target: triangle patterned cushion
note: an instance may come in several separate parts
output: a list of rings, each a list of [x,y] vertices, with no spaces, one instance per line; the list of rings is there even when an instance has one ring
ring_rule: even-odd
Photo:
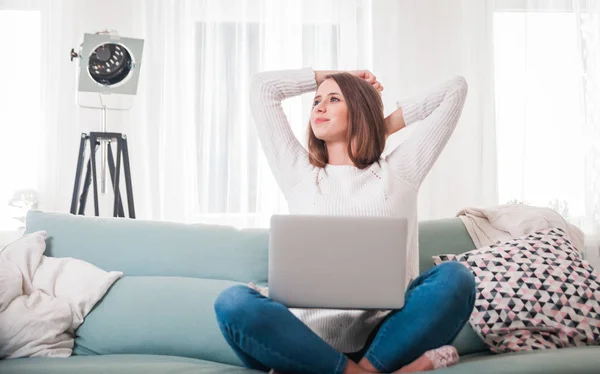
[[[445,261],[457,261],[468,267],[475,275],[477,287],[477,298],[469,322],[476,333],[483,339],[493,352],[512,352],[526,350],[560,348],[575,346],[600,344],[600,296],[599,275],[581,256],[558,227],[460,254],[433,256],[435,265]]]

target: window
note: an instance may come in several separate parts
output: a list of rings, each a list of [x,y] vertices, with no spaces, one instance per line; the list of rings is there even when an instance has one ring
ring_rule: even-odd
[[[502,9],[495,12],[494,19],[495,70],[498,162],[499,201],[503,203],[518,201],[533,205],[552,207],[573,223],[578,224],[585,215],[584,185],[585,181],[584,112],[582,94],[582,77],[576,14],[568,9],[555,8],[523,11]]]
[[[279,52],[271,49],[265,41],[265,26],[258,22],[239,23],[224,21],[211,22],[198,22],[196,30],[196,104],[197,144],[199,144],[196,155],[198,195],[198,214],[195,220],[244,227],[266,227],[272,213],[285,213],[287,207],[273,178],[262,151],[249,110],[248,100],[249,80],[254,73],[265,70],[264,60]],[[332,62],[324,65],[334,68],[338,65],[339,46],[337,41],[338,25],[331,23],[307,23],[300,24],[294,36],[302,38],[302,48],[298,50],[297,59],[293,63],[297,66],[313,66],[319,44],[314,42],[324,35],[332,42],[326,51],[319,50],[319,58]],[[305,142],[306,136],[305,132],[313,95],[304,95],[284,101],[283,107],[300,142]]]
[[[1,144],[0,149],[0,230],[9,230],[19,227],[22,223],[12,217],[23,215],[24,211],[8,204],[13,199],[20,200],[25,199],[24,191],[37,188],[39,139],[40,105],[41,88],[40,69],[41,18],[39,11],[12,10],[0,10],[0,42],[3,52],[0,61],[0,129]]]

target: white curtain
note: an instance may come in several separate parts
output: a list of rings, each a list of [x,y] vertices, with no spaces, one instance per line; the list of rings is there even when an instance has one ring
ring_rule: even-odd
[[[495,46],[499,183],[499,202],[517,201],[535,205],[552,207],[588,234],[600,234],[600,143],[599,90],[600,43],[599,2],[579,0],[553,1],[509,1],[497,0],[495,12]]]
[[[25,1],[18,2],[1,0],[0,5],[0,43],[3,51],[0,60],[0,144],[0,241],[3,230],[13,230],[23,225],[22,217],[26,208],[37,199],[36,187],[38,180],[36,151],[40,145],[39,127],[40,115],[40,76],[39,63],[41,55],[40,47],[41,17],[36,3]]]
[[[0,0],[0,9],[27,9],[39,12],[39,87],[33,87],[25,109],[7,104],[0,115],[25,124],[19,128],[0,123],[0,134],[14,140],[3,148],[0,199],[11,199],[14,190],[36,189],[41,209],[69,211],[80,133],[100,130],[100,112],[77,107],[75,63],[69,61],[68,50],[79,47],[84,33],[107,29],[117,30],[120,35],[146,39],[138,94],[130,112],[109,111],[108,130],[128,134],[136,210],[139,218],[193,222],[213,222],[243,226],[265,226],[271,213],[284,213],[287,207],[265,163],[248,110],[248,79],[255,71],[312,66],[317,69],[343,69],[364,68],[373,70],[385,87],[383,98],[387,114],[392,111],[398,98],[412,95],[457,73],[467,77],[470,92],[456,131],[420,190],[419,219],[450,217],[466,206],[484,206],[514,201],[551,206],[589,233],[600,232],[600,116],[598,110],[600,34],[598,1],[456,0],[448,1],[424,0],[278,1],[274,0],[180,1],[107,0],[102,2],[67,0],[39,1]],[[304,142],[310,102],[306,97],[286,101],[284,107],[299,139]],[[101,215],[112,214],[112,195],[101,196]],[[388,151],[411,134],[405,129],[389,140]],[[2,91],[3,97],[16,98],[20,90]],[[39,121],[35,121],[34,106],[38,105]],[[87,214],[93,214],[89,196]]]
[[[286,212],[287,206],[269,170],[256,135],[248,107],[249,80],[253,73],[266,70],[299,68],[305,66],[323,69],[371,68],[370,1],[303,1],[245,0],[205,1],[143,2],[144,11],[139,19],[141,34],[147,41],[139,104],[131,113],[131,144],[139,153],[134,163],[136,190],[142,216],[157,219],[220,223],[244,227],[267,226],[271,214]],[[298,137],[304,142],[310,107],[310,97],[287,100],[284,107]]]
[[[106,29],[118,31],[120,35],[145,38],[139,93],[132,109],[127,112],[109,111],[108,130],[128,134],[137,217],[149,219],[215,222],[240,226],[265,226],[271,213],[286,213],[286,206],[263,157],[248,110],[247,87],[249,77],[256,71],[311,66],[317,69],[372,69],[386,87],[383,97],[387,113],[394,111],[396,99],[414,94],[455,74],[463,74],[470,83],[470,93],[458,129],[421,189],[419,211],[420,219],[448,217],[464,206],[495,204],[497,200],[494,118],[491,12],[490,2],[456,0],[448,2],[413,0],[292,1],[265,0],[191,1],[93,1],[58,0],[38,3],[42,16],[42,114],[37,186],[41,209],[69,211],[80,133],[100,130],[100,111],[80,108],[76,105],[75,63],[69,62],[66,52],[81,42],[83,33]],[[305,97],[286,101],[284,107],[299,139],[304,142],[311,99]],[[101,215],[112,214],[112,193],[100,197]],[[408,129],[390,139],[387,152],[410,134]],[[90,194],[86,214],[93,214]]]
[[[585,190],[584,194],[585,208],[582,225],[586,230],[596,236],[600,235],[600,1],[590,0],[575,3],[575,8],[578,18],[578,30],[580,34],[580,52],[583,74],[583,88],[585,124],[585,161],[584,180]]]
[[[41,119],[21,131],[32,135],[37,144],[21,136],[9,154],[27,145],[32,162],[25,163],[15,158],[13,168],[3,167],[2,174],[11,176],[14,182],[3,189],[2,199],[17,189],[30,188],[37,190],[41,209],[67,212],[70,206],[80,134],[100,130],[101,114],[99,110],[78,107],[76,100],[76,62],[70,62],[68,52],[82,42],[84,33],[92,33],[102,30],[115,30],[122,36],[145,39],[138,94],[130,111],[108,111],[107,131],[125,133],[128,138],[137,218],[192,222],[208,222],[245,226],[265,226],[271,213],[285,213],[286,205],[268,169],[255,133],[248,106],[248,85],[250,76],[257,71],[311,66],[317,69],[372,69],[371,0],[283,1],[276,0],[178,1],[107,0],[102,2],[66,0],[20,2],[12,0],[0,0],[0,9],[23,8],[40,12],[39,58],[31,58],[34,67],[39,61],[40,85],[31,101],[41,97],[38,112]],[[299,138],[304,142],[311,100],[305,97],[287,101],[285,109]],[[112,194],[109,188],[107,195],[100,195],[100,212],[104,217],[112,215]],[[93,214],[92,195],[89,191],[86,214]],[[29,169],[17,176],[14,170]]]
[[[489,206],[497,203],[496,139],[495,134],[493,40],[493,5],[491,1],[468,0],[438,1],[434,0],[384,0],[374,2],[374,64],[375,72],[384,85],[384,101],[386,108],[395,109],[395,101],[399,98],[417,94],[427,88],[440,84],[454,75],[463,75],[469,83],[469,92],[461,117],[454,133],[420,189],[418,211],[420,220],[452,217],[462,208],[470,206]],[[410,135],[410,129],[404,129],[389,140],[388,150]]]
[[[422,187],[419,204],[419,218],[426,219],[449,217],[465,206],[495,204],[497,200],[493,65],[493,4],[476,0],[443,2],[433,1],[246,1],[242,0],[206,1],[198,2],[146,3],[141,25],[146,25],[147,52],[153,56],[146,62],[139,107],[131,113],[145,116],[130,122],[145,124],[132,132],[131,141],[144,155],[145,165],[137,165],[137,170],[145,168],[142,185],[143,209],[152,209],[143,216],[160,219],[213,222],[243,226],[266,226],[272,213],[286,213],[286,204],[273,179],[264,159],[248,112],[247,87],[249,77],[256,71],[311,66],[317,69],[372,69],[383,83],[386,112],[394,111],[397,98],[415,94],[456,74],[465,75],[470,82],[470,94],[458,129]],[[310,105],[309,96],[285,101],[284,106],[296,135],[304,143]],[[408,136],[410,131],[403,131],[389,141],[388,151]],[[164,40],[160,47],[154,40]]]
[[[14,229],[14,225],[4,223],[10,218],[24,212],[6,208],[6,201],[13,198],[27,200],[28,196],[14,195],[19,191],[34,191],[37,207],[47,210],[69,212],[80,138],[80,134],[100,130],[101,116],[99,110],[79,108],[76,101],[76,60],[71,62],[68,54],[72,47],[77,50],[86,32],[94,32],[105,29],[117,29],[125,36],[135,36],[139,34],[131,20],[138,14],[141,5],[134,2],[99,2],[70,0],[40,1],[0,0],[0,16],[11,18],[13,28],[3,31],[2,40],[11,40],[18,49],[14,59],[2,59],[8,62],[16,62],[10,69],[6,69],[8,79],[2,79],[1,94],[11,101],[1,100],[10,110],[0,111],[0,135],[4,139],[11,139],[3,149],[1,166],[2,184],[0,191],[0,230]],[[128,133],[131,128],[126,113],[109,111],[107,121],[109,131]],[[100,208],[102,215],[112,215],[112,194],[100,195]],[[93,214],[92,196],[89,192],[86,214]],[[139,157],[135,149],[130,157],[139,163]]]

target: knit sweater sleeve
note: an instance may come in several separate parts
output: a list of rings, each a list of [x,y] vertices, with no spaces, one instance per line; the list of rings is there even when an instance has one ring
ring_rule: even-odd
[[[398,106],[402,108],[404,119],[407,127],[415,125],[412,135],[387,156],[387,160],[391,167],[401,176],[417,187],[421,184],[446,144],[455,128],[462,111],[468,89],[466,80],[460,75],[447,81],[439,87],[432,89],[418,97],[399,101]]]
[[[250,89],[250,107],[260,141],[270,167],[277,182],[284,194],[309,174],[312,169],[307,152],[297,139],[284,112],[281,104],[284,99],[315,90],[316,86],[314,71],[309,68],[305,69],[263,72],[255,74],[252,78]]]

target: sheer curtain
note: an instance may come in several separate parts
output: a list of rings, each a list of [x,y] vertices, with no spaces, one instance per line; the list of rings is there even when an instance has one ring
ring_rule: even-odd
[[[127,112],[108,111],[108,130],[128,134],[137,217],[149,219],[215,222],[240,226],[265,226],[271,213],[285,213],[286,206],[263,157],[249,112],[247,95],[249,78],[256,71],[311,66],[317,69],[372,69],[386,86],[383,97],[387,113],[393,111],[398,98],[414,94],[455,74],[464,74],[470,82],[470,93],[459,127],[421,189],[419,210],[421,219],[448,217],[466,205],[484,205],[496,203],[495,150],[489,2],[462,0],[448,2],[407,0],[403,1],[380,0],[277,1],[273,0],[177,1],[107,0],[101,3],[89,1],[57,0],[50,2],[32,2],[41,10],[41,120],[39,124],[41,143],[36,152],[40,209],[69,211],[80,132],[99,131],[101,118],[98,110],[79,108],[76,103],[75,63],[68,61],[67,51],[81,43],[83,33],[112,28],[124,36],[144,38],[145,44],[138,95],[132,109]],[[298,138],[304,143],[311,99],[299,97],[285,102],[284,107]],[[100,197],[101,214],[111,215],[112,194]],[[410,134],[406,129],[390,140],[387,152]],[[92,214],[89,200],[87,213]]]
[[[599,2],[574,0],[549,2],[535,1],[507,1],[497,0],[495,14],[495,57],[496,73],[499,192],[500,202],[518,202],[551,207],[589,234],[600,234],[600,146],[599,87],[600,45]]]
[[[455,0],[446,2],[423,0],[277,1],[273,0],[183,1],[106,0],[100,3],[89,0],[22,1],[0,0],[0,10],[21,8],[39,11],[39,49],[30,53],[30,62],[39,61],[40,84],[25,110],[6,105],[28,127],[1,126],[3,137],[21,131],[3,156],[2,173],[8,176],[0,188],[1,199],[11,198],[14,189],[36,189],[41,209],[69,211],[80,133],[100,130],[100,112],[77,107],[75,64],[69,61],[68,51],[82,42],[83,33],[112,28],[122,35],[146,39],[139,92],[131,111],[108,113],[108,130],[128,134],[137,217],[148,219],[213,222],[243,226],[265,226],[271,213],[284,213],[287,208],[264,159],[248,109],[248,80],[255,71],[311,66],[317,69],[371,68],[386,87],[383,96],[387,113],[394,109],[396,99],[416,93],[455,74],[463,74],[469,82],[469,94],[458,128],[422,187],[419,199],[420,219],[449,217],[462,207],[518,201],[552,207],[589,233],[600,232],[600,123],[598,108],[600,34],[598,1]],[[284,102],[284,108],[299,139],[304,142],[310,102],[306,96]],[[101,196],[101,213],[111,215],[112,195]],[[411,133],[403,130],[391,139],[387,152]],[[9,99],[17,91],[1,91]]]
[[[585,121],[585,168],[584,175],[585,191],[584,195],[585,203],[585,214],[583,220],[583,227],[589,232],[600,236],[600,1],[590,0],[575,3],[575,8],[578,17],[580,52],[583,70],[583,89]]]
[[[37,2],[41,15],[41,57],[39,62],[41,78],[41,109],[39,126],[40,146],[36,151],[38,180],[37,187],[40,209],[64,212],[69,212],[74,181],[80,137],[81,133],[101,130],[101,114],[99,109],[80,108],[77,103],[76,77],[77,59],[71,63],[69,53],[72,47],[77,50],[83,39],[83,33],[92,33],[102,30],[117,30],[121,36],[140,37],[131,20],[141,10],[138,3],[131,1],[118,2],[114,1],[96,2],[92,1],[62,0]],[[133,125],[127,119],[129,112],[107,111],[107,131],[129,133]],[[99,196],[100,211],[101,215],[112,216],[112,194],[109,189],[108,194]],[[93,215],[93,200],[89,193],[86,214]],[[130,145],[130,157],[140,162],[137,150],[132,150]],[[134,177],[134,189],[136,181]]]
[[[136,26],[147,41],[138,105],[130,114],[132,149],[139,151],[138,160],[132,159],[135,187],[142,217],[159,219],[218,223],[244,227],[266,226],[272,213],[286,213],[287,206],[271,174],[259,144],[248,108],[249,81],[253,73],[265,70],[298,68],[310,65],[316,69],[371,68],[371,28],[370,1],[301,1],[245,0],[154,2],[140,3],[144,11],[137,17]],[[304,143],[311,101],[309,95],[285,101],[284,108],[298,138]]]
[[[12,169],[1,170],[15,181],[1,190],[3,200],[15,189],[26,187],[38,191],[40,209],[68,212],[70,207],[80,133],[100,130],[101,115],[98,110],[81,108],[76,103],[76,62],[69,62],[68,51],[80,45],[84,34],[106,29],[115,30],[122,36],[145,39],[140,84],[134,105],[130,111],[108,111],[107,130],[128,135],[137,218],[175,221],[220,223],[238,226],[265,226],[271,213],[285,213],[286,205],[268,169],[255,133],[248,106],[249,77],[256,71],[311,66],[317,69],[372,69],[371,0],[284,1],[266,0],[193,1],[91,0],[16,1],[0,0],[0,8],[25,7],[39,12],[39,45],[31,61],[39,70],[39,93],[30,100],[39,104],[39,120],[23,131],[33,134],[40,142],[32,143],[23,136],[11,154],[25,148],[33,162],[25,163],[15,160],[15,166],[29,177],[18,177]],[[299,139],[304,141],[311,99],[299,97],[285,102],[284,108]],[[100,213],[105,216],[112,214],[112,192],[100,196]],[[90,194],[86,214],[93,214]],[[8,128],[3,126],[0,130],[4,137]]]
[[[0,137],[2,141],[0,148],[0,232],[13,230],[23,225],[22,218],[26,208],[37,201],[38,164],[37,155],[41,139],[39,135],[41,82],[39,63],[41,55],[41,17],[37,3],[25,1],[4,1],[0,2],[0,44],[4,52],[0,61]]]
[[[145,44],[138,95],[132,109],[127,112],[108,111],[108,130],[128,134],[136,210],[139,218],[164,220],[215,222],[240,226],[265,226],[271,213],[285,213],[286,206],[263,157],[249,112],[247,95],[249,78],[256,71],[311,66],[317,69],[373,69],[386,87],[383,97],[387,113],[394,111],[397,98],[414,94],[455,74],[464,74],[470,82],[470,93],[459,127],[421,189],[419,210],[421,219],[448,217],[466,205],[485,205],[496,203],[495,154],[489,2],[466,0],[446,2],[414,0],[373,2],[369,0],[285,1],[274,0],[180,1],[107,0],[100,3],[89,0],[26,1],[41,12],[40,96],[39,147],[30,149],[38,162],[29,171],[38,178],[33,185],[39,193],[40,209],[69,211],[80,133],[99,130],[101,117],[98,110],[79,108],[76,103],[76,65],[68,60],[68,51],[82,42],[83,33],[112,28],[124,36],[144,38]],[[299,97],[285,102],[284,107],[298,138],[304,143],[311,99]],[[99,197],[102,215],[111,215],[112,193]],[[390,140],[387,152],[410,133],[406,129]],[[91,215],[91,198],[86,212]]]
[[[374,2],[374,36],[374,58],[375,72],[385,87],[383,96],[386,108],[394,109],[396,99],[417,94],[427,88],[440,84],[454,75],[463,75],[469,83],[469,93],[455,132],[420,188],[418,212],[421,220],[452,217],[462,208],[470,206],[489,206],[497,203],[497,186],[493,46],[493,5],[492,1],[470,0],[439,1],[435,0],[384,0]],[[390,138],[387,151],[411,135],[408,127]]]

